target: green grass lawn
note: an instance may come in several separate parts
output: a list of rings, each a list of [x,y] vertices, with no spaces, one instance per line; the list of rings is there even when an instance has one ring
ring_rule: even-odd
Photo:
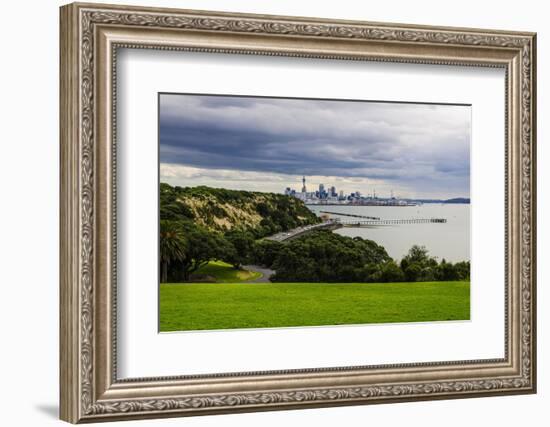
[[[253,272],[246,270],[237,270],[230,265],[221,261],[210,261],[208,264],[200,268],[196,272],[196,274],[202,274],[214,277],[218,283],[236,283],[253,280],[261,277],[262,273]]]
[[[307,283],[245,284],[212,283],[160,284],[160,332],[175,331],[325,325],[460,320],[470,320],[470,282],[419,282],[415,283],[393,283],[373,284],[361,283],[339,284]]]

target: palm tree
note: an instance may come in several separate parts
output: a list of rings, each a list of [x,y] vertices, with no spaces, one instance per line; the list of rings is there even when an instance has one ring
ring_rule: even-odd
[[[168,270],[171,263],[175,261],[183,261],[186,257],[186,243],[181,228],[178,224],[172,221],[163,220],[160,224],[160,235],[159,250],[161,266],[161,282],[167,282],[168,278]]]

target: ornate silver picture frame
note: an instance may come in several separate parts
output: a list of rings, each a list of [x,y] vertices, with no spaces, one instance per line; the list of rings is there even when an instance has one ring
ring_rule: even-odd
[[[61,153],[60,286],[60,418],[71,423],[301,408],[529,393],[536,392],[536,124],[536,35],[531,33],[346,21],[76,3],[61,7],[60,120]],[[123,48],[273,56],[456,66],[503,68],[506,77],[502,95],[505,99],[505,182],[504,277],[504,358],[440,362],[351,366],[166,377],[120,379],[117,374],[117,264],[116,201],[117,51]]]

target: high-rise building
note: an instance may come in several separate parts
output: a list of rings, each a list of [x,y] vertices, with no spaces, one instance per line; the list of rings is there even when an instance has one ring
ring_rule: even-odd
[[[317,196],[321,199],[325,199],[327,195],[326,190],[325,192],[324,184],[319,184],[319,190],[318,192],[319,196]]]
[[[336,189],[335,186],[331,186],[330,189],[330,196],[332,197],[336,197],[337,195]]]

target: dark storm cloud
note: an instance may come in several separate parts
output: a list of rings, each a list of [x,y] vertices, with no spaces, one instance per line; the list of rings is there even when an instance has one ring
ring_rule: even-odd
[[[297,175],[317,175],[351,177],[385,180],[405,185],[422,185],[428,191],[445,185],[469,194],[469,160],[470,114],[469,107],[459,106],[281,99],[215,96],[179,95],[161,95],[160,109],[160,163],[177,164],[199,168],[249,171]]]

